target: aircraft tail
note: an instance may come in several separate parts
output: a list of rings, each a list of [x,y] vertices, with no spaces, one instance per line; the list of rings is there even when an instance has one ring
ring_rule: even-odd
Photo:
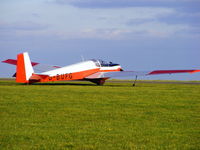
[[[16,82],[23,83],[29,83],[29,80],[32,75],[34,72],[31,62],[29,57],[28,52],[23,52],[25,53],[21,53],[17,55],[17,60],[16,75]]]

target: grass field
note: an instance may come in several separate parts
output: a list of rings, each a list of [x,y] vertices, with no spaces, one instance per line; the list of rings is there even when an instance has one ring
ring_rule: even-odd
[[[0,149],[5,149],[10,150],[14,149],[18,150],[39,149],[62,149],[89,150],[111,150],[158,149],[196,149],[200,149],[200,85],[180,84],[165,84],[139,83],[133,88],[130,83],[106,83],[105,86],[97,86],[91,83],[68,83],[62,82],[54,84],[23,85],[17,84],[11,80],[0,80]]]

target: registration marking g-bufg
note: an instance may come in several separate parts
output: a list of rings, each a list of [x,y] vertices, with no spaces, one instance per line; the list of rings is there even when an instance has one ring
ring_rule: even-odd
[[[56,76],[52,76],[48,78],[50,80],[48,81],[55,80],[68,80],[72,79],[72,73],[67,73],[65,74],[59,74],[61,75],[57,74]]]

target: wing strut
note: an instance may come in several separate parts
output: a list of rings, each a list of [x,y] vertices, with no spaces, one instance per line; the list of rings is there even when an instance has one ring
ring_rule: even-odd
[[[136,84],[137,78],[137,74],[136,77],[133,83],[133,86],[137,85]]]

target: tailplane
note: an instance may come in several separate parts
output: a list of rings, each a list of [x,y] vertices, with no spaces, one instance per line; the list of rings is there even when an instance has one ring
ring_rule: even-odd
[[[29,57],[28,52],[23,52],[25,53],[21,53],[17,55],[17,60],[16,75],[16,82],[23,83],[29,83],[29,80],[32,75],[34,72],[31,62]]]

